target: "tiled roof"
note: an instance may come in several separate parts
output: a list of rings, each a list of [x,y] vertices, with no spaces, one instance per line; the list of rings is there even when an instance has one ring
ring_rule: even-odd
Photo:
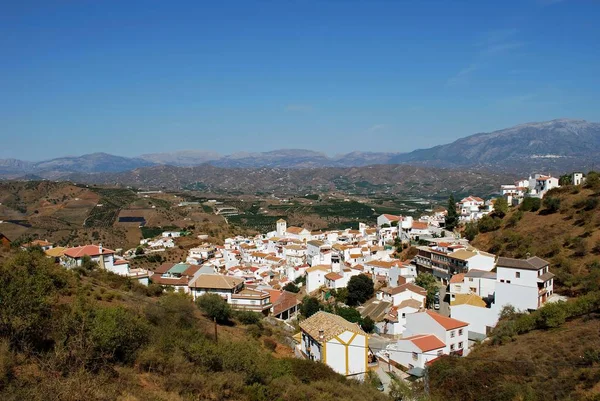
[[[514,268],[528,270],[534,270],[536,271],[549,265],[550,263],[536,256],[525,259],[518,259],[502,257],[498,257],[497,266],[499,267]]]
[[[489,272],[481,270],[475,269],[470,269],[465,275],[465,277],[470,278],[479,278],[496,279],[497,275],[495,272]]]
[[[386,312],[392,305],[392,303],[382,300],[372,299],[366,303],[360,310],[360,313],[363,318],[369,316],[374,322],[380,322],[385,318]]]
[[[150,275],[150,280],[154,283],[161,285],[167,285],[184,286],[188,284],[188,278],[186,277],[181,277],[177,278],[171,277],[164,277],[163,278],[161,274],[159,274],[154,273],[151,277]]]
[[[190,288],[198,288],[221,289],[225,289],[230,290],[234,288],[243,283],[243,279],[236,277],[226,276],[215,274],[200,274],[194,281],[189,284]]]
[[[165,273],[172,268],[175,264],[176,263],[164,263],[160,265],[160,266],[156,268],[155,273],[159,274],[163,274]]]
[[[329,271],[331,270],[331,266],[327,265],[315,265],[317,266],[313,266],[307,269],[306,268],[306,273],[307,273],[319,270],[324,271]]]
[[[301,234],[305,229],[300,227],[296,227],[292,226],[293,227],[288,227],[286,231],[289,233],[299,235],[297,234]]]
[[[483,299],[475,294],[472,293],[468,294],[456,294],[454,301],[451,302],[451,306],[463,305],[465,304],[480,307],[487,307],[487,305]]]
[[[424,230],[428,228],[428,223],[422,222],[413,222],[412,227],[412,229],[415,229]]]
[[[397,264],[396,263],[392,261],[387,261],[375,260],[371,260],[373,261],[365,262],[366,265],[384,268],[390,268]]]
[[[463,283],[464,281],[465,274],[463,273],[459,273],[461,274],[456,274],[452,276],[449,282],[451,284],[459,283]]]
[[[388,219],[388,220],[393,221],[399,221],[401,218],[401,216],[399,216],[388,214],[384,214],[382,215]]]
[[[292,308],[300,303],[295,294],[287,291],[282,291],[280,296],[275,300],[271,299],[273,306],[273,314],[278,315],[283,312],[287,310]]]
[[[400,303],[396,308],[398,309],[402,309],[406,307],[410,307],[418,310],[419,309],[423,307],[423,302],[419,302],[418,300],[413,299],[409,299]]]
[[[325,312],[320,311],[300,323],[300,328],[316,341],[320,343],[327,342],[346,331],[361,334],[366,336],[366,334],[357,324],[349,322],[340,316]]]
[[[113,264],[114,265],[122,265],[129,264],[129,262],[128,261],[123,259],[118,259],[120,260],[115,260]]]
[[[426,352],[446,347],[444,342],[443,342],[433,334],[426,334],[424,335],[418,335],[410,337],[404,338],[402,340],[410,341],[419,348],[422,352]]]
[[[100,252],[100,247],[95,245],[87,245],[78,247],[68,248],[64,253],[64,255],[74,258],[80,258],[86,255],[89,256],[97,256],[101,254],[106,255],[114,254],[115,251],[106,248],[102,248],[102,252]]]
[[[405,283],[396,287],[386,287],[380,290],[383,292],[390,295],[395,295],[401,293],[405,291],[410,291],[422,295],[426,295],[427,291],[423,288],[412,283]]]
[[[437,313],[428,310],[428,311],[424,312],[432,318],[439,324],[447,330],[452,330],[457,328],[464,327],[470,324],[459,320],[443,316]]]
[[[343,278],[343,276],[338,273],[334,272],[331,272],[327,274],[326,273],[325,278],[334,281],[338,280]]]
[[[64,247],[55,247],[51,249],[45,251],[45,254],[50,257],[58,257],[63,256],[64,252],[68,249]]]

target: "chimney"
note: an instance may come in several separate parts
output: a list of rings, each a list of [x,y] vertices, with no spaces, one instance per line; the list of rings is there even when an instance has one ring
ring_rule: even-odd
[[[319,340],[323,341],[324,339],[324,330],[320,329],[319,332]]]
[[[100,243],[98,247],[99,253],[101,255],[103,254],[103,250],[102,243]]]

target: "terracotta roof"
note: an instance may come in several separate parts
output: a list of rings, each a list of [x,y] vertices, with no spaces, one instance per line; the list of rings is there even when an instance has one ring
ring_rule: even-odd
[[[93,245],[88,245],[82,246],[72,248],[68,248],[64,253],[64,255],[74,258],[80,258],[86,255],[89,256],[97,256],[101,254],[99,246]],[[107,255],[114,254],[115,251],[106,248],[102,248],[102,254]]]
[[[195,273],[203,267],[199,265],[190,265],[186,270],[181,273],[183,275],[190,277],[194,276]]]
[[[397,221],[401,220],[401,216],[399,216],[388,214],[384,214],[382,215],[388,219],[388,220],[393,221]]]
[[[114,265],[122,265],[129,264],[129,262],[128,261],[123,259],[118,259],[120,260],[115,260],[113,264]]]
[[[422,352],[426,352],[445,347],[445,343],[432,334],[427,334],[423,335],[418,335],[410,337],[404,338],[402,340],[410,341],[419,348]]]
[[[384,287],[381,291],[390,295],[395,295],[401,293],[405,291],[411,291],[418,294],[422,295],[426,295],[428,291],[423,288],[412,283],[405,283],[396,287]]]
[[[447,330],[452,330],[457,328],[464,327],[469,325],[469,323],[457,320],[452,318],[446,317],[434,312],[428,310],[425,312],[439,324]]]
[[[304,228],[291,226],[292,227],[288,227],[286,231],[289,233],[294,234],[300,234],[305,230]]]
[[[329,271],[331,270],[331,266],[327,265],[315,265],[317,266],[313,266],[307,269],[306,268],[306,273],[307,273],[319,270],[324,271]]]
[[[273,306],[273,314],[278,315],[283,312],[301,303],[297,298],[296,294],[286,291],[282,291],[280,296],[275,300],[271,299]]]
[[[405,308],[406,307],[410,307],[418,310],[422,308],[423,306],[423,302],[419,302],[418,300],[413,299],[409,299],[400,303],[396,308],[396,310]]]
[[[270,296],[270,299],[273,304],[278,300],[283,293],[285,291],[273,289],[265,289],[264,291],[268,292]]]
[[[463,260],[467,260],[476,255],[477,255],[477,253],[464,249],[460,249],[448,254],[448,256],[453,258],[456,259]]]
[[[456,274],[452,276],[449,282],[450,284],[459,283],[463,283],[464,281],[465,274],[463,273],[459,274]]]
[[[336,336],[346,331],[348,331],[366,336],[366,334],[357,324],[349,322],[340,316],[325,312],[320,311],[300,323],[300,328],[316,341],[319,343],[328,342]],[[322,337],[320,334],[322,330]]]
[[[277,220],[277,223],[282,223],[280,222],[286,223],[286,220],[282,219]]]
[[[231,298],[240,299],[262,299],[269,298],[270,296],[269,292],[256,290],[246,288],[241,291],[235,294],[232,294]]]
[[[41,240],[37,239],[25,244],[23,244],[23,247],[27,247],[38,246],[43,247],[52,245],[53,244],[45,240]]]
[[[164,263],[160,265],[160,266],[156,268],[155,273],[159,274],[163,274],[165,273],[172,268],[175,264],[176,263]]]
[[[373,261],[365,262],[365,265],[367,265],[384,268],[389,268],[393,267],[396,263],[392,261],[387,261],[375,260],[371,260]]]
[[[225,289],[230,290],[236,287],[244,282],[244,280],[240,278],[236,277],[226,276],[215,274],[200,274],[194,281],[189,284],[190,288],[198,288],[221,289]]]
[[[428,228],[428,223],[424,222],[413,222],[412,227],[412,229],[418,229],[423,230]]]
[[[537,271],[549,265],[550,263],[536,256],[525,259],[518,259],[502,257],[498,257],[497,266],[499,267],[514,268],[528,270],[533,270]]]
[[[179,278],[171,277],[164,277],[163,278],[161,274],[158,274],[154,273],[156,274],[154,274],[150,276],[150,280],[154,283],[161,285],[169,285],[184,286],[188,284],[188,278],[186,277],[177,277]]]
[[[326,280],[327,279],[335,281],[343,278],[343,276],[338,273],[334,272],[331,272],[325,275]]]
[[[323,241],[317,240],[312,240],[307,242],[307,244],[309,244],[313,246],[319,247],[324,245],[325,243]]]

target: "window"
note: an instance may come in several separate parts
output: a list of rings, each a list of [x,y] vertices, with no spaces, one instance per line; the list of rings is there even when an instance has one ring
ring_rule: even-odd
[[[416,361],[418,358],[418,354],[415,352],[413,352],[412,355],[412,359]]]
[[[414,365],[410,364],[408,365],[409,369],[413,369],[414,367]]]
[[[453,338],[455,337],[455,331],[451,331],[450,333],[450,337]]]
[[[453,344],[450,345],[450,350],[453,351],[455,350],[455,345]]]
[[[506,280],[506,283],[510,284],[511,282],[511,280]]]
[[[406,317],[406,313],[402,313],[402,318],[405,318]]]
[[[473,278],[469,278],[469,281],[472,282],[473,282]]]
[[[515,278],[520,278],[521,274],[520,272],[516,272],[515,274]]]
[[[506,281],[503,279],[501,279],[500,282],[503,283]]]
[[[437,356],[442,356],[443,354],[443,350],[438,350],[437,352]]]
[[[459,333],[458,331],[459,336],[463,334],[463,329],[459,329]]]
[[[458,348],[461,349],[463,349],[463,342],[459,342],[458,344]]]

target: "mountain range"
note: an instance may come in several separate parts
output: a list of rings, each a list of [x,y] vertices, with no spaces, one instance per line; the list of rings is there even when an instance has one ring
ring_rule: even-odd
[[[242,152],[229,155],[221,155],[215,152],[196,150],[147,154],[132,158],[100,153],[89,154],[77,157],[64,157],[38,162],[31,162],[13,159],[0,160],[0,178],[38,177],[52,179],[64,178],[73,174],[100,173],[117,173],[157,166],[191,167],[206,164],[223,168],[274,168],[297,169],[333,167],[356,167],[383,164],[407,164],[420,166],[489,169],[515,173],[527,174],[535,170],[558,174],[568,170],[579,169],[586,171],[593,168],[593,160],[600,160],[600,124],[582,120],[558,119],[545,122],[521,124],[510,128],[488,133],[479,133],[459,139],[451,143],[405,153],[383,152],[354,152],[330,157],[318,151],[298,149],[286,149],[255,153]]]

